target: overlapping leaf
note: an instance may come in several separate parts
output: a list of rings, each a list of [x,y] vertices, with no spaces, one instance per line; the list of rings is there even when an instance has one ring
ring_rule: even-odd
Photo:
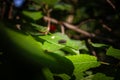
[[[32,36],[28,35],[22,34],[22,32],[16,31],[5,26],[4,24],[0,23],[0,36],[2,36],[2,39],[0,37],[1,42],[2,41],[3,45],[8,44],[5,46],[7,51],[9,50],[10,55],[11,54],[10,59],[13,59],[13,64],[14,63],[20,64],[17,61],[20,61],[20,63],[24,63],[21,65],[25,64],[29,67],[27,64],[31,65],[32,66],[37,67],[37,68],[41,66],[41,65],[46,67],[50,69],[52,72],[57,73],[65,73],[71,75],[73,71],[74,67],[71,61],[63,56],[61,56],[57,54],[53,53],[49,54],[45,54],[42,48],[42,43],[39,42],[35,40]],[[14,59],[13,58],[13,56],[15,56]],[[10,53],[14,53],[15,54],[12,54]]]
[[[38,11],[23,11],[23,14],[28,17],[34,20],[37,20],[43,17],[42,13]]]
[[[80,55],[66,56],[66,57],[72,61],[74,65],[75,69],[74,70],[74,75],[76,76],[76,80],[80,80],[80,76],[81,72],[85,71],[91,68],[97,67],[101,64],[97,61],[97,58],[96,57],[85,54],[80,54]]]
[[[87,47],[86,47],[84,42],[83,41],[73,40],[69,39],[68,36],[61,33],[55,33],[55,34],[43,36],[39,36],[39,38],[40,38],[48,42],[49,43],[44,42],[44,46],[47,46],[43,48],[47,49],[48,48],[49,51],[50,49],[53,50],[52,48],[56,49],[57,50],[62,49],[70,53],[75,54],[79,54],[79,49],[82,49],[87,50]],[[53,46],[49,47],[46,47],[50,44]]]
[[[108,55],[114,57],[118,59],[120,59],[120,50],[118,49],[112,48],[114,47],[109,47],[106,53]]]
[[[97,43],[92,43],[90,44],[94,47],[99,47],[97,48],[102,47],[107,47],[109,45]]]
[[[101,73],[97,73],[97,75],[96,73],[92,79],[93,80],[114,80],[114,78],[112,77],[106,76],[105,74]]]

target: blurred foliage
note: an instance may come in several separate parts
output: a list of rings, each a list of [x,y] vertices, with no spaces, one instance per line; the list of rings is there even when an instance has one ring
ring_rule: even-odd
[[[0,66],[1,74],[0,78],[3,78],[9,80],[19,80],[23,79],[36,80],[120,80],[120,43],[119,45],[120,39],[120,27],[119,29],[120,21],[120,11],[119,0],[0,0]],[[68,25],[64,24],[68,22]],[[20,77],[20,79],[17,78]]]

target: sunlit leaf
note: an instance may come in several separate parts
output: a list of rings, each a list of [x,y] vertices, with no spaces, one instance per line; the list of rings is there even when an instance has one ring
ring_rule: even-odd
[[[110,56],[114,57],[118,59],[120,59],[120,49],[116,49],[112,47],[109,47],[106,53],[109,57]]]
[[[54,45],[49,47],[50,48],[51,47],[51,48],[54,48],[56,46],[56,48],[59,48],[59,49],[65,47],[65,45],[59,44],[59,40],[65,40],[70,38],[68,38],[67,36],[60,33],[56,33],[51,35],[46,35],[46,36],[39,36],[39,38],[43,39],[44,40],[46,41],[49,42],[49,45],[51,43],[51,45]],[[47,46],[47,45],[44,45],[44,46]],[[46,43],[45,44],[46,44]],[[48,44],[48,43],[47,43]],[[48,47],[47,48],[48,48]],[[52,50],[53,50],[53,49]]]
[[[70,54],[75,55],[81,54],[79,52],[79,50],[76,50],[72,48],[66,46],[66,47],[63,48],[63,50]]]
[[[105,74],[101,73],[97,73],[93,76],[92,80],[114,80],[114,78],[112,77],[106,76]]]
[[[94,78],[92,77],[94,76],[92,71],[91,70],[89,71],[85,71],[85,74],[89,76],[84,77],[84,79],[82,80],[86,80]]]
[[[54,73],[65,73],[69,75],[71,75],[73,72],[74,67],[71,61],[65,57],[54,53],[49,54],[45,53],[42,47],[42,43],[40,42],[39,42],[30,35],[26,35],[21,32],[18,30],[14,30],[7,27],[2,23],[0,23],[0,36],[2,36],[2,40],[0,37],[0,41],[2,41],[2,44],[8,44],[4,47],[6,47],[6,51],[8,51],[10,56],[9,58],[12,59],[13,62],[11,63],[15,63],[15,65],[19,64],[20,63],[25,66],[29,67],[29,65],[34,66],[36,68],[41,67],[41,65],[48,68]]]
[[[47,31],[47,27],[46,27],[33,23],[30,24],[34,27],[32,28],[40,32],[46,32]]]
[[[96,57],[85,54],[80,54],[80,55],[66,56],[66,57],[72,61],[75,68],[74,71],[74,75],[76,76],[76,80],[80,80],[79,77],[81,72],[85,71],[91,68],[97,67],[101,64],[97,61],[97,58]]]
[[[63,80],[70,80],[70,76],[69,76],[65,74],[58,74],[57,76],[61,77],[62,79]]]
[[[68,48],[75,49],[77,52],[80,48],[81,49],[87,50],[87,48],[84,41],[77,40],[73,40],[69,39],[67,35],[60,33],[55,33],[55,34],[43,36],[39,36],[39,38],[41,38],[49,42],[50,43],[54,44],[58,46],[64,46],[66,50],[66,48],[69,50]],[[73,50],[72,49],[72,51],[73,51]]]
[[[94,47],[99,47],[97,48],[102,47],[107,47],[109,45],[98,43],[92,43],[90,44]]]
[[[43,49],[51,52],[54,52],[64,47],[65,46],[53,44],[45,41],[43,45]]]
[[[49,42],[57,45],[61,45],[59,44],[58,44],[60,39],[61,40],[68,40],[69,38],[67,36],[60,33],[56,33],[54,34],[43,36],[39,36],[39,38],[41,38]]]
[[[44,67],[42,70],[44,77],[45,75],[46,80],[54,80],[53,75],[53,74],[49,69]]]
[[[66,44],[66,46],[68,46],[72,48],[77,50],[81,49],[88,50],[85,44],[85,41],[75,40],[68,40]]]
[[[41,19],[43,16],[41,12],[39,11],[23,11],[23,13],[26,17],[27,16],[32,19],[35,20]]]
[[[53,53],[55,53],[62,56],[65,56],[65,52],[61,50],[58,50]]]
[[[72,8],[72,6],[68,4],[63,3],[59,4],[61,3],[57,4],[54,6],[54,9],[65,10],[70,11]]]

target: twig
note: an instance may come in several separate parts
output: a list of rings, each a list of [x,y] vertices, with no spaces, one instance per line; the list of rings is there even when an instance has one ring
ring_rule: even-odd
[[[65,34],[65,29],[63,25],[59,25],[61,26],[61,30],[62,34]]]
[[[46,9],[47,17],[49,18],[50,17],[50,13],[52,10],[53,9],[49,9],[47,4],[45,8]],[[50,30],[51,22],[52,21],[48,20],[47,28],[47,32],[46,30],[45,35],[46,33],[47,35]]]
[[[102,23],[103,28],[107,29],[108,31],[112,31],[112,29],[107,26],[107,25],[103,23],[103,25]]]
[[[94,49],[91,44],[91,40],[89,38],[87,41],[86,39],[86,44],[90,52],[96,57],[97,57],[96,53]]]
[[[45,34],[49,34],[48,33],[50,30],[51,21],[48,21],[47,26],[47,32],[46,30]]]
[[[66,27],[75,31],[84,35],[88,37],[95,37],[95,34],[92,34],[83,30],[78,28],[78,27],[65,22],[62,23],[66,26]]]
[[[54,23],[57,24],[62,24],[66,27],[77,32],[82,34],[88,37],[95,37],[95,34],[92,34],[88,32],[78,28],[78,27],[73,25],[66,22],[60,22],[53,18],[52,18],[45,16],[44,15],[44,20],[49,20]]]
[[[12,19],[13,15],[12,17],[13,7],[13,3],[11,3],[10,9],[8,15],[8,19]]]
[[[45,16],[44,17],[43,16],[44,20],[48,21],[49,20],[54,23],[56,24],[60,24],[58,23],[60,22],[55,19]]]
[[[116,9],[115,5],[110,1],[112,0],[106,0],[110,5],[110,7],[111,5],[113,9],[116,10]]]
[[[99,63],[106,65],[110,65],[110,63],[100,61],[102,62]]]
[[[95,19],[88,19],[86,20],[85,20],[79,23],[78,26],[80,26],[86,23],[91,21],[95,21]]]
[[[99,22],[102,26],[104,28],[108,30],[108,31],[112,31],[112,29],[101,20],[99,20]],[[85,20],[79,23],[77,26],[80,26],[87,23],[87,22],[96,21],[95,19],[88,19],[86,20]]]
[[[109,27],[110,26],[108,26],[101,20],[99,21],[103,28],[107,29],[108,31],[112,31],[111,27],[110,29]]]

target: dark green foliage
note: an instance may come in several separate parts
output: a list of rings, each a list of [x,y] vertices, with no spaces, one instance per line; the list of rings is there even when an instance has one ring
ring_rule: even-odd
[[[119,45],[120,37],[120,27],[119,29],[120,21],[120,17],[119,19],[120,14],[119,3],[120,1],[116,0],[58,0],[26,0],[22,5],[17,5],[11,0],[0,0],[0,76],[1,80],[59,80],[120,80],[120,43]]]

